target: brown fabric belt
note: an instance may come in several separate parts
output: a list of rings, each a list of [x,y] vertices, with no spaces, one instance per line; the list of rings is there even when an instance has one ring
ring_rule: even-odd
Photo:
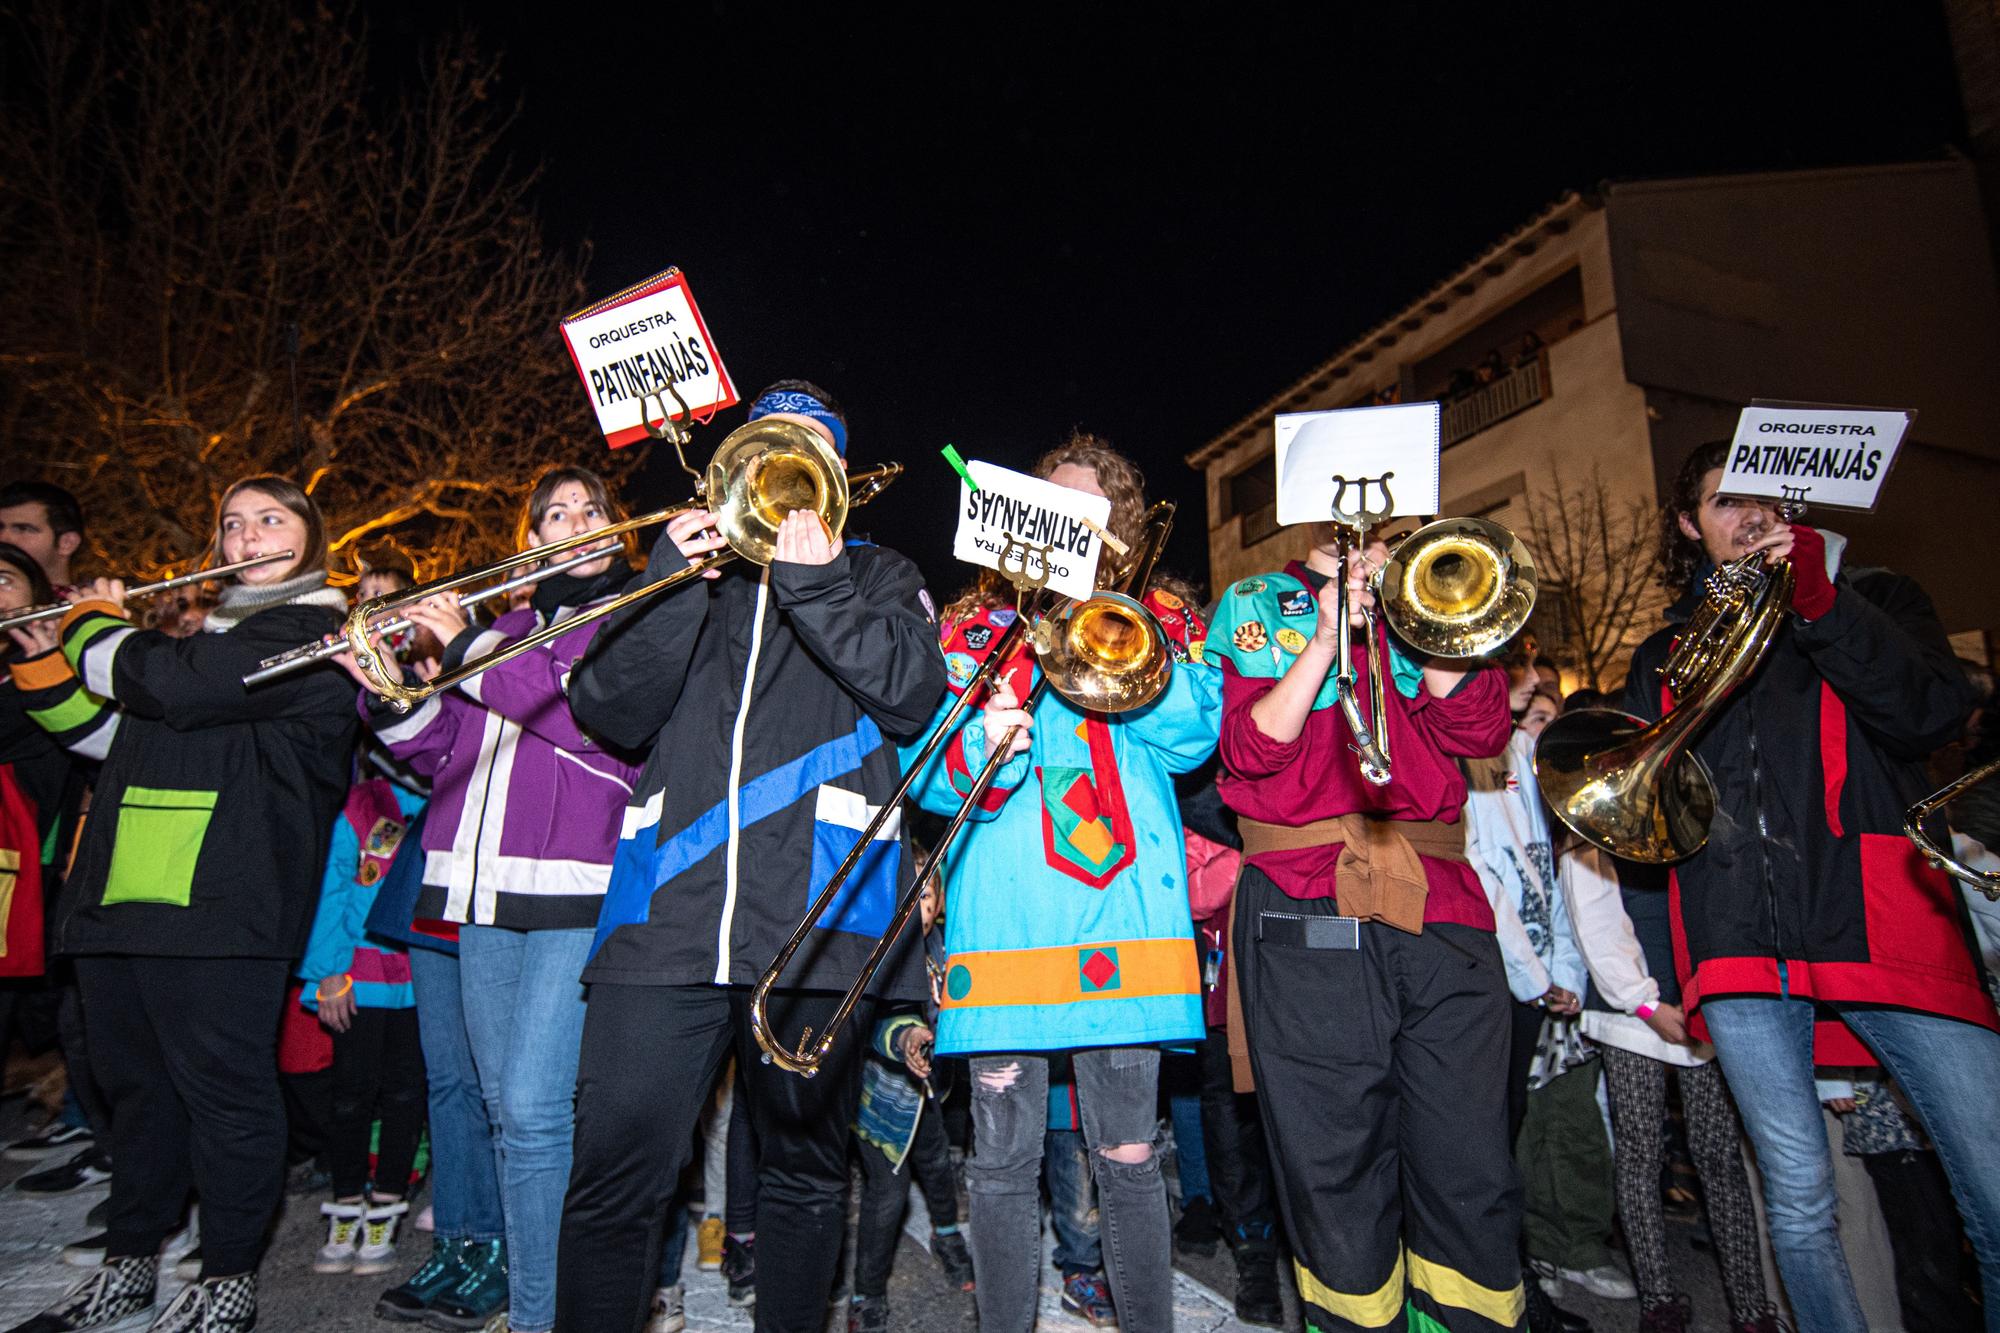
[[[1356,814],[1295,826],[1271,824],[1239,816],[1238,825],[1246,860],[1262,853],[1343,844],[1336,863],[1335,898],[1340,914],[1383,923],[1416,935],[1422,931],[1428,884],[1420,857],[1465,863],[1464,829],[1461,823],[1375,819]],[[1233,913],[1229,914],[1229,986],[1227,1028],[1233,1081],[1238,1092],[1255,1091],[1243,1023]]]

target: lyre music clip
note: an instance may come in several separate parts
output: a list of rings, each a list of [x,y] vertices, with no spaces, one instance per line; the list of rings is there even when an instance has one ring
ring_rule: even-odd
[[[1335,523],[1360,530],[1369,528],[1389,517],[1394,512],[1394,502],[1388,483],[1396,474],[1391,469],[1378,477],[1348,478],[1340,474],[1330,476],[1335,488],[1331,512],[1332,519]],[[1379,487],[1382,495],[1382,505],[1377,509],[1369,508],[1367,502],[1369,486]],[[1355,488],[1358,498],[1357,506],[1352,511],[1344,508],[1346,494],[1350,486]]]

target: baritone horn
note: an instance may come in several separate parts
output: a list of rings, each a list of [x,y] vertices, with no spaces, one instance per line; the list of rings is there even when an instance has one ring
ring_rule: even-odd
[[[341,633],[358,666],[389,703],[400,712],[469,678],[633,604],[670,591],[738,557],[765,566],[773,561],[777,528],[794,509],[811,509],[837,543],[850,508],[873,499],[900,475],[902,465],[891,462],[850,476],[836,453],[814,429],[796,422],[764,417],[736,429],[717,446],[704,475],[681,463],[696,479],[696,499],[518,553],[481,567],[363,602],[351,611]],[[717,529],[729,545],[680,569],[527,635],[424,683],[405,683],[393,661],[377,655],[367,638],[372,628],[423,599],[665,521],[681,513],[704,507],[713,511]],[[668,439],[679,452],[685,434],[655,429],[655,437]]]
[[[993,749],[941,836],[922,862],[856,978],[818,1036],[807,1027],[795,1047],[786,1047],[773,1030],[768,1011],[771,991],[888,821],[897,816],[909,791],[1025,638],[1035,651],[1039,677],[1021,708],[1031,713],[1050,687],[1084,711],[1120,714],[1156,700],[1170,682],[1173,660],[1159,623],[1139,601],[1170,532],[1175,506],[1159,501],[1148,512],[1144,534],[1119,576],[1120,590],[1101,591],[1040,616],[1016,615],[904,772],[897,785],[813,901],[798,926],[753,987],[750,1014],[751,1031],[767,1060],[790,1072],[813,1077],[921,900],[922,886],[941,868],[948,850],[1010,756],[1017,729],[1011,729]]]

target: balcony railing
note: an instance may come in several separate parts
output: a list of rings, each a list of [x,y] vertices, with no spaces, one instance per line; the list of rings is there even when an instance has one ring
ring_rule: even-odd
[[[1500,421],[1539,403],[1549,396],[1546,353],[1470,393],[1444,404],[1441,423],[1441,444],[1448,447],[1490,427]]]

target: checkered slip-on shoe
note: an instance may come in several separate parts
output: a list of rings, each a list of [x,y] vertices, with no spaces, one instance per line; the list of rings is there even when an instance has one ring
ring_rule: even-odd
[[[157,1316],[146,1333],[246,1333],[255,1328],[257,1319],[255,1274],[242,1274],[231,1277],[204,1279],[185,1287],[171,1304]]]
[[[10,1332],[15,1333],[120,1333],[144,1327],[155,1301],[158,1267],[156,1258],[129,1257],[106,1260],[103,1265],[69,1290],[51,1306]]]

